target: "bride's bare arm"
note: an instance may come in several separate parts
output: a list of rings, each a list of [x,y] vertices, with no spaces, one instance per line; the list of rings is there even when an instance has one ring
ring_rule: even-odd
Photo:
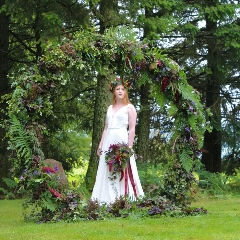
[[[128,145],[131,149],[133,146],[133,145],[135,134],[135,128],[136,124],[137,114],[135,107],[133,105],[129,105],[128,109],[129,129],[129,134],[128,141]]]

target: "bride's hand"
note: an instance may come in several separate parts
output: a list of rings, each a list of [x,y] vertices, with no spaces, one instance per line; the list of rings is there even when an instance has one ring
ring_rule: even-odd
[[[101,148],[99,147],[97,150],[97,155],[100,156],[102,152]]]

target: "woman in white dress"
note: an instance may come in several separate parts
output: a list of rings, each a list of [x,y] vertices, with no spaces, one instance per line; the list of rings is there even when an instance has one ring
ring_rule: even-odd
[[[135,107],[130,103],[127,90],[128,88],[128,83],[117,79],[115,81],[111,83],[110,90],[113,94],[113,104],[108,107],[106,118],[105,126],[100,143],[98,148],[97,153],[100,158],[96,179],[91,198],[93,200],[98,200],[99,202],[110,203],[114,202],[117,199],[122,196],[128,197],[129,199],[134,200],[144,195],[138,174],[137,168],[134,155],[131,156],[130,161],[130,171],[120,182],[120,174],[115,180],[109,179],[110,175],[109,169],[105,160],[105,152],[109,150],[110,144],[126,143],[131,149],[133,145],[135,134],[135,128],[137,115]]]

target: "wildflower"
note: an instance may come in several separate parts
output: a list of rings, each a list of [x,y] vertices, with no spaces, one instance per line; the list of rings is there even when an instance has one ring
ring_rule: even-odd
[[[34,172],[34,175],[38,175],[39,173],[36,169]]]
[[[160,66],[162,66],[162,63],[159,59],[157,65]]]
[[[20,176],[20,180],[24,180],[24,177],[22,176]]]
[[[190,133],[190,130],[188,126],[185,128],[186,131]]]
[[[191,111],[193,111],[193,107],[191,105],[189,108],[189,111],[193,112]]]
[[[53,168],[49,167],[44,167],[43,166],[42,171],[48,173],[48,174],[52,173],[56,174],[56,172]]]
[[[118,144],[111,144],[109,148],[110,150],[113,149],[118,149],[119,148]]]
[[[62,196],[60,193],[53,189],[49,187],[49,192],[50,190],[51,194],[57,198],[63,197]]]
[[[54,170],[57,172],[59,170],[58,166],[54,166]]]
[[[168,77],[163,77],[162,86],[161,88],[162,92],[165,92],[166,87],[169,85],[169,81]]]

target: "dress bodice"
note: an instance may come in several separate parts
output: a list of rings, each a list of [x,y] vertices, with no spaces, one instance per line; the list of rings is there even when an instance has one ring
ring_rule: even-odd
[[[128,126],[128,110],[129,104],[121,108],[114,113],[113,113],[112,109],[112,105],[109,106],[107,113],[107,118],[108,128],[125,128],[125,130]]]

